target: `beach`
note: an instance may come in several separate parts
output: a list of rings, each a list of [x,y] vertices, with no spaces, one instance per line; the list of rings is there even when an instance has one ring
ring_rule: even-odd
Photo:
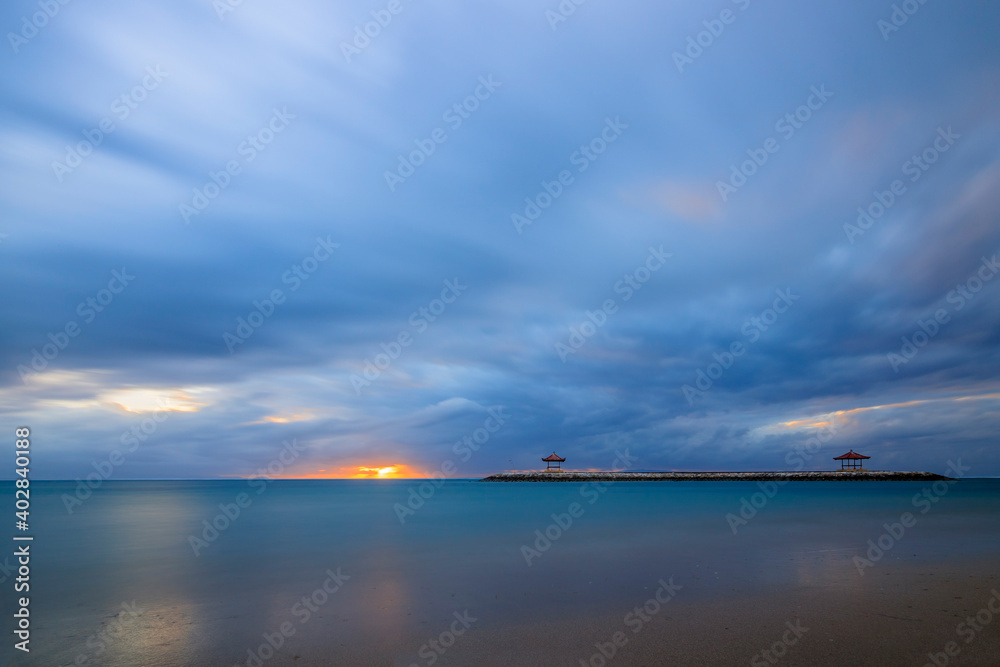
[[[949,642],[954,642],[961,652],[947,664],[995,666],[1000,652],[1000,631],[990,626],[970,637],[971,626],[960,635],[955,627],[986,607],[990,599],[1000,599],[996,562],[984,562],[953,570],[890,565],[876,578],[856,587],[816,584],[750,596],[734,594],[723,599],[685,603],[680,596],[670,602],[635,634],[623,620],[630,610],[622,609],[620,614],[520,626],[476,637],[456,651],[456,664],[517,665],[521,666],[603,664],[594,656],[611,654],[607,664],[654,666],[667,665],[923,665],[930,661],[928,653],[943,653]],[[612,636],[615,631],[623,631],[628,642],[611,652]],[[637,604],[650,600],[639,594]]]
[[[939,496],[928,482],[822,483],[681,482],[612,484],[519,484],[453,480],[435,486],[426,481],[274,481],[229,520],[240,493],[257,494],[245,480],[220,482],[109,482],[69,514],[62,499],[75,484],[38,482],[36,553],[32,654],[3,664],[220,665],[718,665],[922,665],[955,641],[948,665],[995,665],[1000,649],[1000,618],[986,623],[971,636],[958,625],[986,608],[1000,584],[1000,482],[970,479],[947,485]],[[410,514],[398,511],[415,496],[425,501]]]

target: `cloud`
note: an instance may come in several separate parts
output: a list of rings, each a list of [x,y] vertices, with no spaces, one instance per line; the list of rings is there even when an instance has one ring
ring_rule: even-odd
[[[1000,294],[991,282],[897,374],[886,359],[987,255],[998,251],[996,41],[990,31],[1000,8],[954,8],[905,27],[908,39],[880,40],[870,8],[858,0],[817,9],[755,7],[681,75],[667,58],[705,18],[697,8],[632,3],[580,10],[553,32],[536,3],[456,9],[412,4],[348,63],[340,46],[369,17],[368,10],[308,3],[291,8],[245,3],[220,20],[207,3],[172,3],[122,11],[95,6],[60,14],[18,54],[2,62],[0,189],[7,204],[1,232],[0,414],[10,423],[27,423],[53,443],[36,454],[38,476],[79,477],[169,399],[169,416],[121,468],[122,476],[213,477],[251,474],[293,438],[305,446],[296,470],[311,475],[399,466],[433,472],[494,408],[511,418],[457,473],[472,476],[506,468],[529,469],[554,448],[580,468],[605,468],[627,446],[645,468],[781,467],[792,446],[835,415],[846,424],[834,446],[863,450],[887,464],[941,469],[949,457],[963,456],[985,474],[1000,471],[992,398],[1000,388]],[[714,188],[735,161],[775,132],[775,121],[801,104],[810,86],[826,83],[836,95],[725,204]],[[866,234],[849,244],[842,230],[948,122],[963,136]],[[801,295],[692,405],[681,391],[766,313],[778,288]],[[574,181],[519,235],[510,220],[565,169]],[[609,299],[620,307],[565,363],[554,348]],[[52,171],[108,115],[117,126],[61,183]],[[124,119],[110,109],[156,64],[170,74]],[[660,244],[672,259],[628,298],[617,286]],[[177,208],[214,182],[233,160],[240,170],[187,225]],[[223,340],[277,291],[284,299],[232,354]],[[361,393],[351,380],[403,333],[412,339]],[[609,116],[629,123],[627,131],[592,160],[579,160]],[[318,236],[341,244],[332,258],[291,289]],[[488,74],[503,84],[455,123],[444,114],[463,104]],[[137,278],[99,310],[89,305],[123,266]],[[449,279],[469,288],[442,312],[423,317]],[[419,164],[394,193],[384,179],[415,151]],[[296,115],[282,133],[263,132],[275,107]],[[19,9],[0,10],[8,26],[20,24]],[[266,140],[252,155],[239,147]],[[71,322],[80,332],[61,344]]]
[[[659,210],[665,210],[677,218],[687,222],[703,223],[717,221],[723,218],[722,206],[718,193],[711,184],[693,184],[665,181],[638,188],[636,192],[626,192],[624,196],[625,201],[637,206]]]

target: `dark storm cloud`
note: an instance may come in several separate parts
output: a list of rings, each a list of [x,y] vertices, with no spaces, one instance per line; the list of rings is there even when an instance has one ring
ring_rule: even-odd
[[[44,477],[80,477],[150,413],[147,391],[173,396],[179,405],[119,471],[123,477],[250,475],[293,437],[305,445],[297,473],[396,463],[431,473],[499,407],[511,419],[458,469],[461,476],[532,466],[554,448],[578,467],[608,467],[617,448],[630,448],[643,468],[787,468],[785,454],[835,413],[843,424],[813,467],[853,446],[879,457],[879,465],[943,470],[949,457],[964,456],[983,475],[1000,470],[989,436],[996,428],[998,279],[956,298],[1000,247],[997,219],[1000,164],[994,9],[929,5],[886,41],[875,24],[891,10],[859,2],[809,9],[749,5],[716,41],[679,73],[673,55],[718,12],[706,7],[669,8],[639,3],[585,6],[552,31],[542,6],[524,2],[493,9],[413,4],[348,62],[341,47],[369,17],[365,6],[241,6],[220,20],[206,3],[140,8],[70,6],[4,62],[1,273],[4,286],[0,402],[7,422],[29,422],[54,444],[37,458]],[[54,166],[107,116],[116,127],[61,180]],[[122,119],[112,102],[133,92],[153,65],[169,73]],[[779,147],[723,200],[718,187],[771,139]],[[906,187],[861,234],[846,229],[898,180]],[[892,360],[940,308],[950,317],[905,363]],[[913,179],[906,163],[933,145],[939,131],[960,135]],[[99,311],[88,304],[122,269],[136,278]],[[276,290],[285,297],[248,337],[237,328]],[[626,288],[655,248],[672,255],[637,288]],[[34,373],[34,353],[53,352],[70,321],[81,331]],[[304,278],[297,272],[322,242],[339,245]],[[2,22],[17,27],[28,4],[4,9]],[[464,286],[453,302],[437,304],[447,280]],[[276,113],[288,120],[279,132],[268,125]]]

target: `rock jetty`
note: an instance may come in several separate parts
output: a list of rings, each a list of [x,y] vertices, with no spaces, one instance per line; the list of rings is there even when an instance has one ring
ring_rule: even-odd
[[[488,482],[580,482],[603,481],[817,481],[926,481],[947,480],[951,478],[928,472],[879,471],[810,471],[788,472],[592,472],[553,471],[549,472],[511,472],[494,474],[479,481]]]

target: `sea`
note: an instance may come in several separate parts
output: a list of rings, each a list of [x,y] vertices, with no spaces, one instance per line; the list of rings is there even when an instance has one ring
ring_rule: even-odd
[[[471,480],[254,480],[212,481],[106,481],[93,490],[77,482],[32,481],[28,530],[15,529],[13,481],[0,483],[9,508],[9,543],[0,550],[0,588],[5,628],[0,665],[293,665],[322,651],[332,666],[372,649],[372,665],[450,665],[446,644],[462,641],[462,634],[626,610],[668,588],[681,600],[717,600],[806,586],[864,586],[889,565],[1000,561],[1000,479],[929,482],[718,482],[502,483]],[[28,652],[16,649],[19,600],[28,597]],[[26,574],[14,551],[30,544]]]

